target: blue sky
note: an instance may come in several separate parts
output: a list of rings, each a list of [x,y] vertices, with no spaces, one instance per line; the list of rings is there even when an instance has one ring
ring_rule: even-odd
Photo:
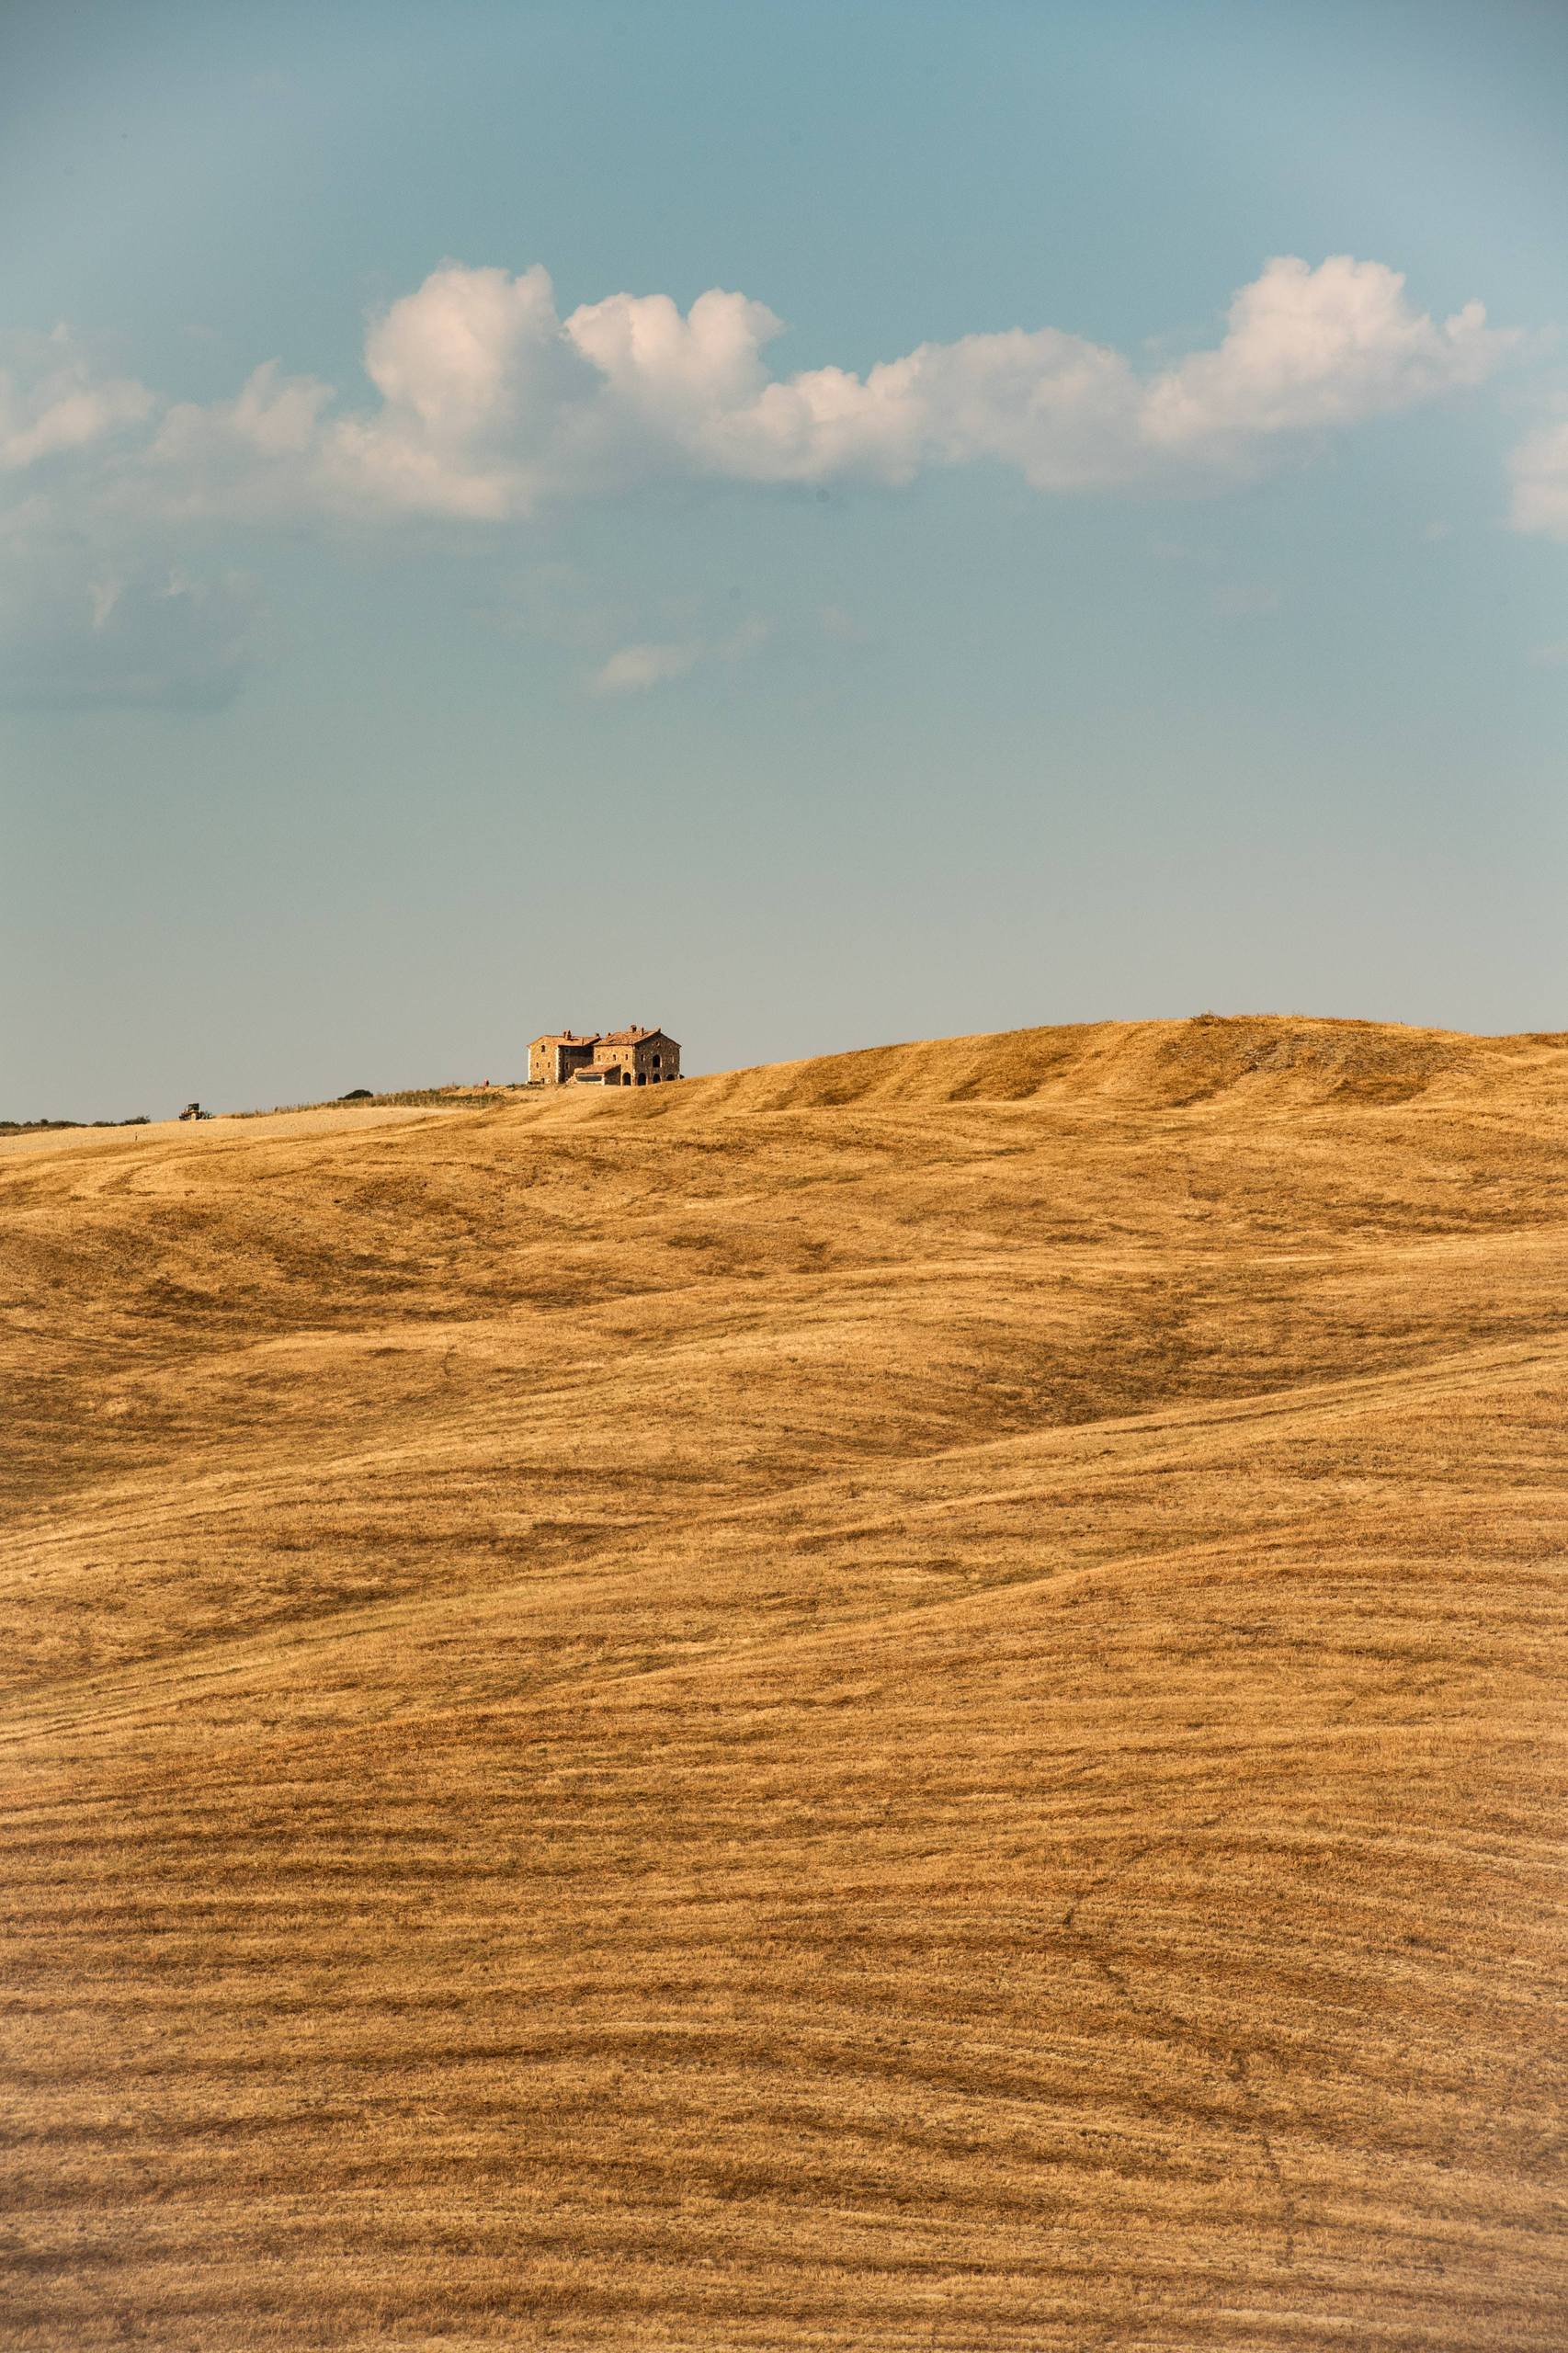
[[[1210,1008],[1346,1013],[1495,1030],[1568,1023],[1563,758],[1568,701],[1568,19],[1558,6],[1190,5],[724,5],[92,6],[14,0],[1,25],[0,759],[6,894],[0,1116],[106,1116],[520,1072],[538,1029],[660,1020],[697,1070],[914,1035]]]

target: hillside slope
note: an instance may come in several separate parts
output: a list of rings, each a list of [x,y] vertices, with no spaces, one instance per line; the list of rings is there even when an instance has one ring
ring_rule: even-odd
[[[6,1415],[4,2010],[11,2080],[0,2343],[32,2348],[814,2347],[1557,2353],[1568,2337],[1562,1553],[1568,1531],[1568,1043],[1264,1018],[1046,1030],[883,1049],[649,1091],[114,1131],[0,1144],[0,1398]]]

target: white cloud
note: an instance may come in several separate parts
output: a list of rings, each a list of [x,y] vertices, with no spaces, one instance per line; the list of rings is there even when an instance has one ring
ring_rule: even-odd
[[[231,570],[204,573],[187,562],[176,534],[134,512],[128,529],[119,514],[168,419],[146,386],[97,366],[89,350],[66,328],[47,335],[0,337],[0,702],[61,708],[212,707],[230,699],[251,663],[256,601],[249,581]]]
[[[136,470],[122,472],[107,497],[110,506],[182,519],[216,516],[244,520],[265,519],[324,503],[319,494],[321,455],[326,429],[323,415],[333,397],[331,387],[311,379],[285,377],[273,361],[256,369],[233,401],[209,404],[178,404],[165,409]]]
[[[1198,468],[1234,469],[1267,444],[1402,408],[1482,380],[1507,346],[1473,302],[1441,325],[1410,307],[1398,272],[1340,256],[1318,266],[1278,258],[1234,299],[1222,343],[1145,381],[1120,353],[1054,328],[972,335],[874,366],[862,377],[833,366],[782,378],[768,374],[763,353],[782,329],[770,310],[738,294],[710,290],[683,315],[668,297],[618,295],[557,321],[549,278],[537,267],[517,279],[449,265],[392,310],[369,338],[369,366],[385,404],[373,420],[340,427],[329,463],[344,483],[359,465],[362,491],[469,513],[523,512],[540,496],[616,489],[659,472],[761,483],[907,482],[923,469],[990,460],[1012,465],[1041,491],[1085,491]]]
[[[1512,338],[1487,328],[1483,306],[1472,301],[1442,324],[1413,310],[1405,299],[1403,276],[1383,265],[1339,255],[1312,268],[1297,257],[1278,257],[1232,301],[1225,338],[1214,351],[1193,355],[1156,378],[1143,394],[1140,415],[1143,438],[1153,448],[1235,459],[1265,438],[1316,431],[1407,408],[1436,394],[1480,383]]]
[[[683,313],[668,296],[618,294],[560,316],[548,273],[444,265],[370,326],[365,358],[375,403],[347,408],[327,385],[267,362],[228,403],[156,407],[150,392],[124,379],[93,379],[65,345],[35,350],[32,373],[0,376],[0,455],[15,469],[53,451],[95,449],[91,499],[123,514],[162,517],[424,515],[493,523],[526,516],[541,502],[622,492],[662,477],[758,483],[906,483],[926,468],[999,461],[1047,493],[1227,477],[1296,440],[1477,383],[1508,346],[1473,302],[1441,324],[1411,307],[1398,272],[1340,256],[1317,266],[1278,258],[1234,298],[1221,343],[1145,377],[1120,353],[1055,328],[1012,329],[926,345],[858,374],[831,365],[783,377],[770,372],[765,352],[782,329],[771,311],[738,293],[710,290]],[[131,451],[102,448],[119,427],[147,427]]]
[[[1554,423],[1528,436],[1514,453],[1512,464],[1514,484],[1511,517],[1515,529],[1568,541],[1568,419]]]
[[[668,296],[619,294],[558,317],[548,274],[445,267],[391,309],[369,336],[366,365],[382,400],[380,410],[324,424],[311,458],[313,494],[326,502],[490,518],[525,514],[542,498],[619,491],[659,474],[778,484],[852,479],[903,484],[924,469],[990,460],[1014,466],[1040,491],[1080,491],[1254,464],[1265,446],[1403,407],[1480,381],[1507,346],[1473,303],[1442,324],[1410,307],[1398,272],[1341,256],[1318,266],[1279,258],[1235,298],[1221,344],[1145,380],[1121,353],[1054,328],[972,335],[873,366],[863,377],[834,366],[774,377],[764,354],[782,327],[770,310],[739,294],[710,290],[683,314]]]
[[[1412,307],[1398,272],[1339,256],[1318,265],[1277,258],[1233,298],[1219,344],[1149,371],[1118,351],[1051,326],[973,334],[853,371],[832,365],[782,375],[767,360],[782,324],[767,307],[739,293],[710,289],[683,312],[668,295],[616,294],[561,315],[548,272],[444,265],[372,323],[365,342],[366,399],[266,361],[225,402],[170,402],[104,367],[66,330],[0,343],[0,693],[61,700],[212,702],[231,692],[247,660],[250,599],[231,575],[197,579],[185,552],[207,525],[391,524],[423,517],[491,528],[525,518],[545,503],[625,494],[667,480],[758,485],[904,484],[927,469],[1000,463],[1042,492],[1222,487],[1321,434],[1478,383],[1510,346],[1472,302],[1441,324]],[[767,631],[757,622],[725,636],[674,623],[642,635],[628,615],[574,630],[578,644],[614,645],[589,682],[602,695],[632,694],[755,653]],[[1568,538],[1568,423],[1528,440],[1516,460],[1516,523]],[[1250,591],[1233,608],[1263,609],[1268,600]]]
[[[648,642],[630,644],[615,653],[593,674],[590,683],[596,693],[617,695],[641,691],[687,675],[702,660],[705,649],[699,640],[681,642]]]
[[[752,618],[723,637],[712,638],[694,637],[674,642],[641,642],[620,648],[593,672],[587,683],[595,693],[616,696],[644,691],[687,676],[700,665],[715,662],[734,664],[750,658],[761,650],[772,634],[771,625],[760,618]]]
[[[12,335],[0,344],[0,472],[19,472],[53,458],[85,450],[122,428],[142,422],[154,408],[153,394],[131,379],[96,374],[88,356],[69,331],[62,325],[47,335]]]
[[[1551,668],[1568,668],[1568,640],[1540,645],[1531,651],[1530,659],[1537,666]]]

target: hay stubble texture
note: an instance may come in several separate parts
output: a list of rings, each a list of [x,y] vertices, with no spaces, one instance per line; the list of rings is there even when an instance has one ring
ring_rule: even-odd
[[[6,1435],[3,1847],[6,2097],[0,2343],[48,2352],[504,2347],[1560,2353],[1568,2337],[1563,1712],[1568,1043],[1263,1019],[1019,1032],[748,1072],[617,1100],[553,1096],[71,1136],[0,1147],[0,1354]]]

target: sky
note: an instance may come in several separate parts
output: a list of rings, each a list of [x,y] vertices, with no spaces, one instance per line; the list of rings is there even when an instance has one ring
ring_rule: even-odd
[[[156,0],[6,0],[0,29],[0,1118],[115,1118],[523,1074],[533,1034],[643,1021],[670,1030],[693,1073],[901,1039],[1070,1021],[1248,1011],[1353,1016],[1489,1031],[1568,1028],[1568,10],[1518,0],[261,0],[242,10]]]

